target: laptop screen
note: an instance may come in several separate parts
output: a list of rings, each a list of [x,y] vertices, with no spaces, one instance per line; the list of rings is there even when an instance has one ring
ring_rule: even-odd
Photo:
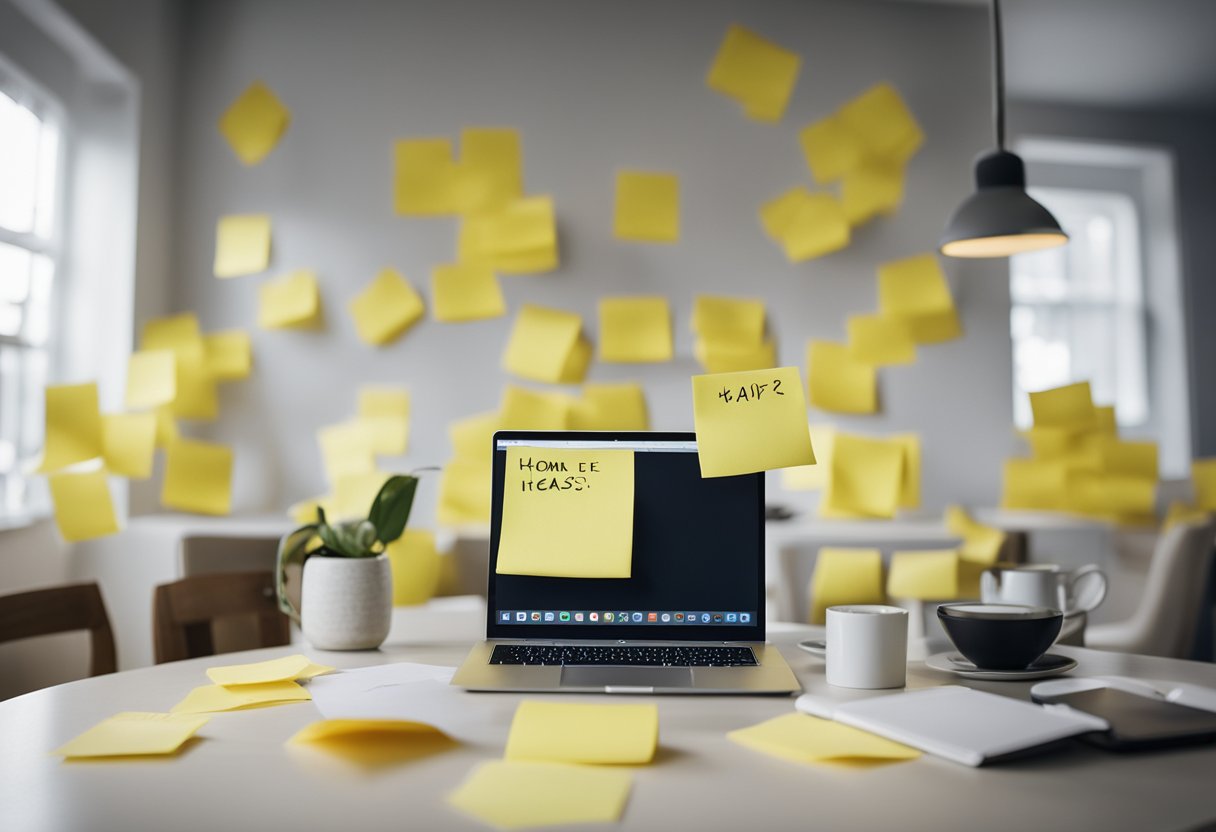
[[[760,641],[764,639],[764,474],[702,479],[693,433],[499,431],[494,438],[487,632],[490,638],[681,640],[700,641]],[[534,574],[502,574],[498,572],[508,454],[510,449],[519,468],[526,453],[528,460],[545,458],[547,448],[577,451],[633,450],[632,555],[624,570],[628,577],[556,577]],[[579,541],[557,541],[556,558],[577,560],[583,553]]]

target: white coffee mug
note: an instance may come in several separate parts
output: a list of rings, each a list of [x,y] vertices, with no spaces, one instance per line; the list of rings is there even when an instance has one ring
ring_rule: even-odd
[[[908,614],[906,609],[885,605],[848,605],[829,607],[826,612],[827,635],[826,678],[828,683],[835,686],[864,689],[902,688],[906,683]]]
[[[986,603],[998,603],[1045,607],[1062,610],[1066,615],[1093,611],[1103,602],[1107,589],[1107,578],[1098,566],[1090,564],[1073,571],[1065,570],[1054,564],[1033,564],[1022,566],[987,570],[981,576],[981,599]]]

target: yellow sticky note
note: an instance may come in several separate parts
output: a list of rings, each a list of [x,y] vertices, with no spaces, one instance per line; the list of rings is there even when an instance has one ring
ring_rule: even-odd
[[[808,346],[808,390],[810,404],[819,409],[837,413],[871,414],[877,412],[877,376],[875,366],[854,360],[847,345],[811,340]]]
[[[760,345],[764,337],[765,319],[765,308],[762,300],[700,295],[694,299],[692,326],[693,332],[707,341],[754,346]]]
[[[299,270],[264,283],[259,287],[258,326],[264,329],[291,328],[305,328],[318,325],[321,315],[321,302],[318,283],[314,273],[307,270]]]
[[[506,760],[601,764],[645,764],[652,761],[658,744],[659,724],[656,704],[598,704],[525,700],[516,708],[504,754]]]
[[[815,491],[825,487],[830,469],[830,463],[835,431],[834,426],[821,424],[810,424],[809,430],[817,464],[781,469],[781,483],[783,488],[793,491]]]
[[[932,550],[928,551],[897,551],[892,554],[887,586],[887,592],[893,599],[948,600],[959,597],[959,566],[960,558],[958,550]]]
[[[799,140],[808,166],[816,182],[821,185],[836,181],[852,171],[861,163],[863,151],[859,138],[849,130],[833,115],[809,125],[799,132]]]
[[[614,237],[619,240],[651,242],[678,242],[680,234],[679,178],[674,174],[634,171],[618,171],[616,175],[616,192],[614,222]]]
[[[732,731],[726,735],[732,741],[755,750],[795,762],[854,765],[877,764],[912,760],[920,757],[921,752],[867,732],[837,722],[799,713],[789,713],[744,729]]]
[[[410,398],[408,390],[401,388],[368,386],[359,389],[357,410],[358,422],[363,425],[368,437],[368,442],[374,454],[400,455],[407,451],[410,410]]]
[[[855,604],[886,604],[886,595],[883,585],[883,566],[881,552],[877,549],[821,548],[817,556],[811,582],[810,624],[825,624],[826,609],[831,606]]]
[[[179,438],[180,433],[170,407],[162,407],[155,410],[156,420],[156,448],[165,448],[172,442]]]
[[[317,431],[317,440],[321,451],[323,464],[327,478],[332,485],[345,476],[370,473],[376,470],[372,442],[372,432],[361,422],[356,420],[322,428]]]
[[[329,520],[363,519],[367,517],[375,498],[389,475],[380,471],[373,471],[340,475],[332,484],[331,498],[323,506]]]
[[[823,192],[809,194],[802,198],[785,226],[782,241],[787,259],[795,263],[813,259],[845,248],[850,242],[850,226],[841,203],[833,194]]]
[[[923,254],[884,263],[878,269],[879,310],[883,316],[905,320],[909,325],[913,339],[919,344],[937,343],[958,337],[962,331],[947,280],[935,255]]]
[[[76,542],[106,536],[119,531],[105,471],[100,470],[80,473],[53,473],[48,477],[56,524],[63,539],[68,542]]]
[[[73,739],[53,753],[70,759],[162,755],[173,754],[204,725],[208,722],[209,717],[192,715],[138,712],[122,712],[101,722]]]
[[[1093,403],[1089,382],[1080,382],[1052,389],[1030,393],[1029,398],[1034,420],[1035,427],[1061,427],[1073,429],[1085,429],[1095,426],[1097,419]]]
[[[627,578],[631,576],[633,527],[634,465],[633,450],[603,449],[585,450],[512,446],[507,449],[501,532],[496,569],[496,573],[557,577],[598,578]]]
[[[857,362],[878,366],[900,365],[914,363],[916,356],[916,345],[909,328],[903,320],[879,315],[853,315],[847,319],[848,344],[850,357]]]
[[[1073,470],[1065,474],[1066,502],[1064,507],[1081,513],[1105,517],[1115,517],[1131,515],[1155,515],[1156,481],[1132,476],[1112,475]]]
[[[497,277],[489,265],[473,263],[439,265],[433,268],[431,276],[433,314],[436,320],[444,322],[459,322],[499,317],[505,314],[506,306]]]
[[[854,227],[869,221],[878,215],[889,215],[897,211],[903,201],[904,191],[904,169],[902,164],[868,159],[844,175],[841,183],[840,200],[844,215],[849,224]]]
[[[795,53],[780,47],[738,24],[732,24],[728,29],[706,79],[707,86],[738,101],[743,107],[745,115],[756,120],[776,123],[782,118],[797,79],[802,58]]]
[[[563,372],[580,336],[582,321],[578,314],[524,303],[517,316],[503,358],[503,368],[519,377],[543,382],[556,383],[562,380]]]
[[[287,741],[288,745],[313,747],[370,768],[394,765],[419,759],[428,755],[456,747],[455,741],[433,726],[424,723],[402,720],[380,719],[329,719],[312,723],[296,733]]]
[[[252,367],[252,353],[251,340],[248,333],[240,330],[229,330],[203,335],[204,358],[207,373],[213,380],[224,381],[245,379],[250,375]]]
[[[660,362],[672,360],[673,345],[670,307],[665,297],[616,297],[599,299],[599,356],[601,361],[627,363]]]
[[[152,408],[171,403],[177,395],[176,382],[176,356],[171,350],[136,351],[129,356],[125,400],[125,406],[134,409]]]
[[[362,341],[373,346],[383,346],[397,339],[422,318],[424,311],[423,301],[415,288],[394,269],[386,268],[381,270],[369,285],[349,303],[348,308],[354,320],[357,334]]]
[[[1209,511],[1216,511],[1216,457],[1193,460],[1191,467],[1191,479],[1195,497],[1194,503],[1197,508]]]
[[[448,435],[456,455],[462,458],[482,461],[488,465],[490,460],[493,433],[500,428],[499,412],[495,411],[471,416],[451,423],[448,429]]]
[[[189,439],[179,439],[167,445],[165,470],[161,496],[162,506],[203,514],[224,515],[230,513],[233,452],[228,446]]]
[[[177,354],[195,352],[202,348],[203,340],[197,316],[191,313],[183,313],[178,315],[152,319],[145,324],[141,333],[140,348],[144,351],[169,350]]]
[[[1156,442],[1146,441],[1135,442],[1107,438],[1098,446],[1103,471],[1107,473],[1141,478],[1156,482],[1158,478],[1158,447]]]
[[[1096,425],[1094,430],[1102,434],[1112,437],[1116,437],[1118,433],[1118,427],[1116,414],[1114,406],[1095,406]]]
[[[829,481],[823,500],[823,506],[830,509],[876,517],[892,518],[899,507],[902,493],[906,450],[901,442],[837,433],[834,440]]]
[[[622,430],[642,431],[649,430],[648,411],[644,391],[640,385],[635,383],[601,383],[584,385],[580,398],[572,405],[570,412],[570,427],[574,430]]]
[[[425,603],[436,593],[440,579],[441,561],[433,532],[408,528],[399,538],[386,546],[385,552],[390,562],[392,574],[393,602],[395,606],[415,605]]]
[[[815,463],[806,416],[806,403],[798,367],[735,373],[699,375],[692,378],[695,429],[702,477],[727,476]]]
[[[520,139],[517,131],[505,128],[470,127],[461,130],[459,167],[460,171],[461,206],[463,210],[485,210],[498,208],[523,195],[523,169]]]
[[[235,710],[255,706],[312,700],[309,692],[294,681],[287,680],[255,684],[246,684],[230,687],[215,684],[196,687],[170,710],[173,714],[192,714]]]
[[[583,382],[590,365],[593,353],[593,349],[590,343],[580,335],[569,353],[558,377],[557,382],[563,384],[579,384]]]
[[[767,235],[775,241],[782,242],[801,206],[812,195],[804,186],[797,186],[762,204],[759,210],[760,222]]]
[[[209,372],[204,349],[200,346],[195,348],[178,352],[175,357],[176,372],[175,377],[176,395],[169,408],[172,414],[179,418],[204,421],[211,421],[217,418],[219,410],[219,403],[216,381]]]
[[[313,663],[301,653],[290,656],[259,662],[236,665],[227,665],[208,668],[206,674],[214,684],[227,686],[257,684],[294,680]]]
[[[98,403],[97,387],[95,383],[86,384],[50,386],[45,388],[45,441],[42,460],[38,470],[43,473],[59,470],[73,464],[102,456],[102,426]]]
[[[694,355],[703,368],[710,373],[725,373],[767,369],[777,366],[776,346],[772,338],[755,345],[747,345],[730,342],[721,342],[698,337],[694,345]]]
[[[610,768],[542,762],[488,761],[478,765],[464,782],[446,798],[451,805],[489,825],[507,830],[543,826],[566,826],[583,823],[611,823],[620,819],[630,792],[632,775],[629,771]]]
[[[451,140],[444,138],[398,140],[394,146],[394,209],[397,214],[432,216],[456,213],[460,207],[459,170],[453,156]]]
[[[110,474],[136,479],[146,479],[152,475],[157,423],[156,413],[140,413],[108,414],[102,417],[103,455],[105,470]]]
[[[1181,523],[1196,523],[1207,522],[1212,512],[1178,501],[1172,501],[1169,506],[1162,523],[1163,531],[1167,530]]]
[[[985,565],[991,565],[997,562],[1006,539],[1004,532],[977,522],[960,506],[947,506],[944,517],[947,528],[951,533],[963,539],[960,555],[964,561]]]
[[[1060,463],[1026,459],[1009,459],[1004,462],[1001,507],[1009,509],[1034,509],[1061,510],[1064,505],[1067,468]]]
[[[483,524],[489,522],[491,510],[491,490],[492,470],[488,459],[489,449],[487,444],[487,457],[485,461],[478,459],[453,459],[444,466],[440,479],[437,519],[440,524],[446,526],[459,526],[467,524]]]
[[[840,108],[836,116],[843,127],[855,136],[867,155],[898,163],[904,162],[916,153],[924,139],[921,129],[897,90],[889,84],[880,82]]]
[[[504,391],[499,413],[499,428],[507,430],[566,430],[569,425],[572,400],[564,395],[532,390],[511,385],[507,385]]]
[[[271,89],[260,81],[252,84],[236,99],[222,115],[218,124],[219,130],[241,162],[247,165],[256,165],[273,150],[290,124],[290,113]]]
[[[914,509],[920,507],[921,457],[921,441],[919,435],[910,433],[889,436],[888,440],[903,447],[904,455],[903,476],[901,481],[900,498],[900,509]]]
[[[461,224],[458,240],[458,260],[463,263],[478,263],[504,274],[529,274],[546,272],[557,268],[559,259],[554,203],[551,196],[533,196],[513,200],[492,211],[475,212],[466,216]]]
[[[269,215],[259,214],[223,216],[217,223],[215,254],[213,268],[214,275],[219,278],[229,278],[265,272],[269,266],[271,246],[271,224]]]

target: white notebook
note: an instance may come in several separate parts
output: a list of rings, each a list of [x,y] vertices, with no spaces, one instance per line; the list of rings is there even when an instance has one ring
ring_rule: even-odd
[[[1075,711],[1041,706],[1027,702],[958,686],[945,686],[845,702],[839,702],[811,694],[803,694],[795,703],[799,711],[834,720],[966,765],[976,766],[1084,733],[1109,730],[1109,725],[1102,719]]]

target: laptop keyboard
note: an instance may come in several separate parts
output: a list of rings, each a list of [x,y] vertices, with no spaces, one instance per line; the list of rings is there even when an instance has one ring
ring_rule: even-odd
[[[751,648],[743,646],[568,645],[495,645],[489,664],[502,665],[566,665],[693,667],[721,667],[754,666],[758,663]]]

